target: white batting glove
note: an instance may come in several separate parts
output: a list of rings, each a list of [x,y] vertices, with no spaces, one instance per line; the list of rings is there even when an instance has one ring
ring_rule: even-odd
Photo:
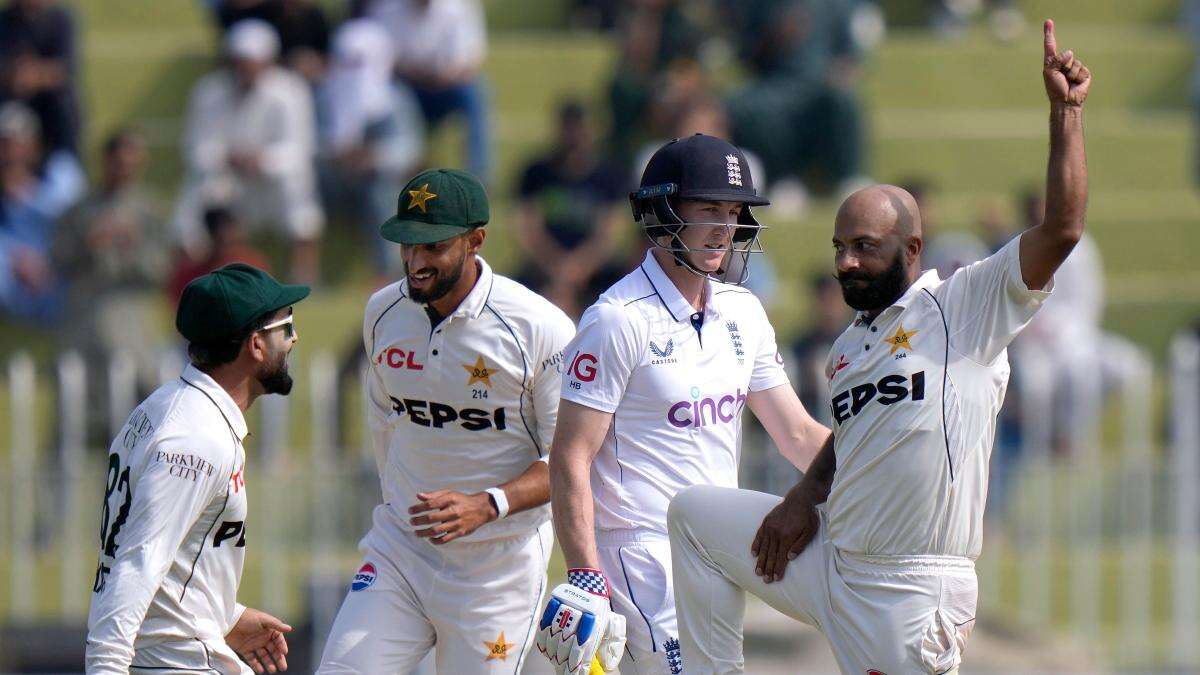
[[[559,675],[583,675],[616,672],[625,644],[625,618],[611,610],[607,580],[601,571],[590,569],[573,569],[568,572],[569,583],[557,586],[552,592],[540,622],[536,642],[539,651],[551,661]]]

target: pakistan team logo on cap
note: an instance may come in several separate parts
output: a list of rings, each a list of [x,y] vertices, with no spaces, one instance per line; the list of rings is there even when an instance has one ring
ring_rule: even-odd
[[[410,200],[409,210],[419,208],[422,213],[427,213],[426,203],[439,196],[429,190],[429,183],[423,183],[418,190],[409,190]]]

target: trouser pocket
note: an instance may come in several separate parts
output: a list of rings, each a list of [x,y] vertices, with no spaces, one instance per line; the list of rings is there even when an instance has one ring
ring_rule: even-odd
[[[977,580],[974,572],[949,574],[942,576],[938,607],[924,631],[921,650],[923,664],[929,673],[944,673],[956,668],[960,664],[970,633],[974,627],[977,604]]]

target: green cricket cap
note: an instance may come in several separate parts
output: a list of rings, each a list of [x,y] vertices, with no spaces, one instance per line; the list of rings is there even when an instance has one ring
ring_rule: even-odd
[[[475,177],[463,171],[452,169],[429,169],[412,178],[399,194],[396,215],[385,222],[380,229],[383,238],[397,243],[411,245],[436,243],[462,234],[470,230],[487,224],[489,220],[489,205],[484,187]]]
[[[176,315],[176,329],[190,342],[202,344],[235,338],[258,318],[295,304],[309,295],[310,287],[302,285],[286,285],[280,283],[264,271],[245,263],[232,263],[192,280],[184,289]]]

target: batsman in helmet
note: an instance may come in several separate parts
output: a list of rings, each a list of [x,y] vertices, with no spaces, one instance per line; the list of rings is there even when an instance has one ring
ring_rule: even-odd
[[[553,521],[568,567],[568,580],[554,590],[540,619],[537,646],[562,673],[583,673],[590,668],[640,674],[681,673],[688,663],[678,640],[666,511],[673,495],[691,485],[737,486],[741,413],[748,404],[786,458],[804,470],[830,433],[804,410],[788,381],[772,327],[758,298],[740,285],[748,279],[750,255],[761,251],[761,227],[750,208],[769,204],[757,191],[742,151],[723,139],[700,134],[667,143],[650,158],[638,189],[630,195],[634,218],[652,244],[641,265],[606,291],[582,316],[577,334],[565,350],[561,400],[550,465]]]

